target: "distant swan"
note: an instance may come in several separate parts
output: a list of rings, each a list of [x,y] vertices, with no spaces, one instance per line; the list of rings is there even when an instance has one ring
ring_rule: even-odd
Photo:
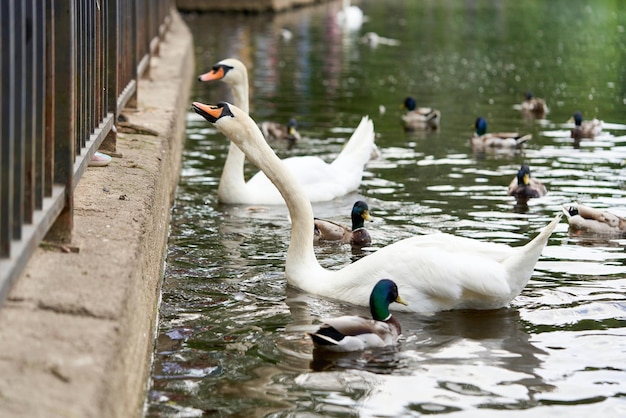
[[[303,189],[268,145],[257,125],[246,113],[232,105],[223,102],[215,106],[195,102],[192,108],[239,146],[250,160],[268,175],[285,198],[291,219],[291,238],[285,264],[285,275],[289,283],[307,292],[368,307],[371,290],[381,277],[393,280],[408,305],[404,310],[421,311],[437,311],[453,309],[497,309],[508,305],[525,287],[548,239],[561,218],[561,213],[536,237],[524,246],[512,247],[504,244],[492,243],[441,233],[419,236],[401,240],[380,249],[338,270],[329,270],[322,267],[316,259],[313,242],[314,223],[312,207]]]
[[[357,190],[361,182],[365,165],[376,148],[374,141],[374,123],[365,115],[341,152],[330,165],[318,157],[310,156],[291,157],[283,160],[289,170],[302,184],[311,202],[328,201]],[[235,144],[231,143],[218,188],[218,198],[220,202],[230,204],[256,204],[279,205],[284,204],[284,200],[276,188],[263,172],[259,172],[246,182],[244,175],[245,156]],[[202,81],[222,80],[231,86],[235,104],[247,113],[249,108],[247,68],[240,60],[230,58],[220,61],[208,72],[198,77]]]
[[[357,6],[350,5],[350,0],[343,0],[342,9],[338,12],[337,16],[337,20],[340,26],[344,27],[349,30],[358,30],[362,25],[364,21],[364,14],[362,10]]]

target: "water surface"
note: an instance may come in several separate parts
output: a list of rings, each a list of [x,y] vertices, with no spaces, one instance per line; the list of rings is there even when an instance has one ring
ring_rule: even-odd
[[[365,0],[359,3],[369,19],[356,31],[343,30],[334,20],[340,1],[273,16],[186,15],[196,42],[196,73],[201,74],[222,58],[237,56],[250,68],[251,113],[257,121],[298,119],[304,139],[292,149],[276,148],[280,156],[315,155],[331,161],[364,114],[373,117],[382,156],[369,164],[359,193],[314,206],[315,215],[346,222],[354,200],[366,199],[376,221],[367,225],[373,238],[373,250],[409,236],[440,231],[517,246],[526,243],[565,205],[578,201],[626,216],[626,129],[626,36],[626,5],[616,1],[578,2],[564,1],[435,1]],[[206,122],[190,112],[182,175],[172,218],[158,334],[146,415],[151,417],[242,416],[410,416],[441,414],[448,416],[501,416],[503,411],[525,416],[626,416],[626,267],[625,238],[571,234],[565,221],[557,227],[527,287],[506,310],[397,314],[404,331],[397,347],[333,357],[317,355],[306,335],[324,317],[354,313],[368,315],[367,309],[309,295],[287,285],[283,273],[290,228],[285,207],[220,206],[215,195],[229,142]],[[475,155],[467,143],[478,115],[486,117],[491,131],[522,131],[534,134],[523,153]],[[410,93],[420,105],[437,107],[443,114],[440,131],[405,133],[400,125],[401,101]],[[505,192],[522,161],[548,186],[549,194],[520,207]],[[574,149],[569,138],[568,118],[577,110],[607,122],[605,134]],[[327,268],[340,267],[365,254],[337,244],[315,247],[319,261]],[[542,120],[524,118],[516,106],[528,88],[547,101],[551,112]],[[197,84],[192,99],[211,104],[231,97],[225,84]],[[368,31],[399,41],[399,45],[370,46],[361,40]],[[287,41],[279,36],[282,28],[288,28],[294,37]]]

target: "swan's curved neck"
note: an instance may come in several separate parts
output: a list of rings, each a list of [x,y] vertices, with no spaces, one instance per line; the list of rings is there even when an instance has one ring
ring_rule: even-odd
[[[321,268],[315,256],[313,245],[314,223],[313,211],[306,192],[268,145],[258,127],[251,118],[247,117],[244,124],[240,125],[244,129],[239,129],[228,136],[245,154],[250,161],[266,174],[282,195],[286,203],[292,222],[291,239],[287,255],[285,271],[288,278],[300,275],[301,271],[317,271]]]
[[[246,183],[244,173],[245,154],[231,141],[228,152],[218,187],[218,196],[220,200],[229,203],[235,198],[236,193],[244,188]],[[247,75],[244,75],[243,82],[232,84],[231,87],[234,104],[245,112],[249,114],[249,105],[248,82]]]

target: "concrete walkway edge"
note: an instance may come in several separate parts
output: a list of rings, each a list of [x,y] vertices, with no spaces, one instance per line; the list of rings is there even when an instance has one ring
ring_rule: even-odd
[[[43,245],[37,250],[0,311],[0,417],[142,417],[150,370],[168,234],[170,210],[179,177],[190,86],[194,73],[193,41],[189,30],[177,12],[173,10],[171,26],[156,56],[151,59],[149,72],[138,82],[138,108],[124,111],[130,122],[118,135],[117,151],[122,154],[107,167],[89,168],[76,188],[74,227],[71,245],[63,248]]]

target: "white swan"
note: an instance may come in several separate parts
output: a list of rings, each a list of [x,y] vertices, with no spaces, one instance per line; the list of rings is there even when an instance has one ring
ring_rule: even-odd
[[[373,123],[368,117],[364,117],[337,158],[330,165],[317,157],[309,156],[293,157],[283,160],[290,172],[303,186],[311,202],[328,201],[357,190],[362,178],[364,167],[375,148]],[[245,155],[231,142],[218,188],[218,198],[220,202],[230,204],[284,204],[284,200],[276,188],[263,172],[259,172],[246,182],[244,175]],[[249,112],[248,80],[247,69],[241,61],[230,58],[221,61],[214,66],[211,71],[200,76],[201,81],[221,80],[227,83],[232,89],[235,105],[245,112]]]
[[[365,20],[363,11],[357,6],[350,5],[350,0],[343,0],[342,6],[341,10],[337,14],[337,21],[339,25],[349,30],[354,31],[359,30]]]
[[[286,258],[285,271],[287,282],[307,292],[368,307],[370,291],[380,278],[387,278],[397,283],[400,293],[408,305],[404,310],[421,311],[436,311],[454,309],[495,309],[505,306],[520,293],[530,278],[538,258],[561,217],[561,213],[534,239],[522,247],[511,247],[503,244],[489,243],[442,233],[412,237],[387,246],[339,270],[328,270],[321,267],[315,256],[313,244],[314,221],[312,208],[304,191],[267,144],[258,127],[246,113],[232,105],[222,102],[216,106],[194,103],[192,108],[241,148],[248,158],[274,182],[285,198],[292,221],[291,238]]]

